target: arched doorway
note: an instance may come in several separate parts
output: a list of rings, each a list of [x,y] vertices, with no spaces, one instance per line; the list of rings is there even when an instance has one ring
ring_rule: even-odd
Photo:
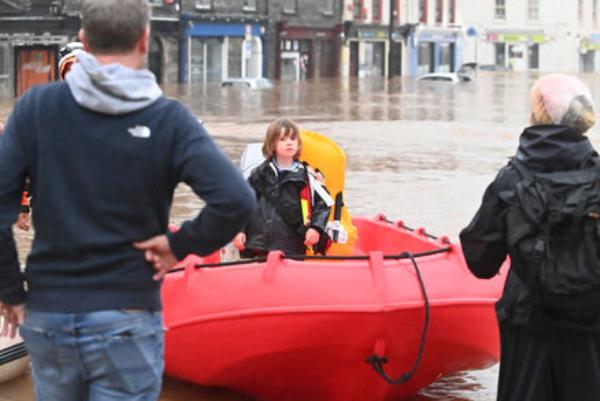
[[[163,82],[163,62],[164,64],[163,55],[163,46],[161,40],[158,36],[153,36],[150,41],[150,45],[148,59],[148,69],[155,75],[156,79],[159,84]]]

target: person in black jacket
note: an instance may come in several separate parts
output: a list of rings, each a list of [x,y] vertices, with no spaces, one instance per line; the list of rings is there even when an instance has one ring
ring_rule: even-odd
[[[600,395],[600,311],[592,313],[585,321],[575,322],[539,306],[534,300],[533,291],[510,269],[501,300],[496,305],[501,341],[501,356],[497,400],[502,401],[544,401],[597,400]],[[533,87],[531,93],[531,125],[521,133],[515,158],[531,172],[548,172],[581,169],[598,162],[598,156],[588,138],[583,135],[595,122],[596,117],[591,94],[582,82],[575,78],[559,74],[552,74],[541,78]],[[501,169],[486,191],[480,208],[471,222],[459,235],[467,263],[474,276],[481,278],[490,278],[497,274],[508,253],[506,215],[517,185],[523,178],[511,162]]]
[[[323,253],[327,235],[325,231],[330,212],[331,200],[319,181],[315,177],[315,173],[308,165],[300,163],[298,159],[302,148],[302,144],[297,125],[288,119],[277,119],[269,125],[262,150],[266,160],[253,171],[248,179],[257,196],[257,206],[245,230],[237,235],[233,244],[241,253],[241,257],[251,257],[264,254],[272,250],[280,250],[287,254],[304,254],[307,247],[314,247],[316,252]],[[319,191],[316,187],[321,186]]]

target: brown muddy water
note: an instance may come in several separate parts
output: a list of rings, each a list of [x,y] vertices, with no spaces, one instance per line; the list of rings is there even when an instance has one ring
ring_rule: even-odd
[[[445,83],[416,83],[410,78],[387,80],[325,80],[279,85],[267,90],[222,89],[216,85],[198,86],[181,85],[165,86],[165,92],[186,104],[202,119],[215,140],[236,163],[246,143],[261,141],[269,121],[276,117],[283,116],[295,119],[303,128],[318,131],[331,137],[345,150],[348,159],[345,200],[352,214],[372,216],[379,211],[394,220],[404,220],[409,226],[426,228],[428,232],[439,235],[445,234],[455,241],[461,228],[466,225],[475,212],[485,188],[516,148],[518,137],[529,117],[528,92],[537,75],[526,73],[480,73],[473,81],[454,85]],[[498,370],[496,366],[485,370],[464,372],[440,379],[415,397],[412,401],[491,401],[495,399]],[[206,389],[166,378],[161,401],[243,401],[240,397],[222,390]],[[176,224],[196,214],[202,203],[184,186],[178,188],[172,213],[172,222]],[[29,376],[0,385],[0,401],[30,401],[34,399]],[[21,258],[29,249],[31,233],[16,232]],[[600,93],[600,75],[580,75],[596,95]],[[14,100],[0,98],[0,121],[7,119]],[[600,145],[599,128],[593,128],[589,135],[595,146]]]

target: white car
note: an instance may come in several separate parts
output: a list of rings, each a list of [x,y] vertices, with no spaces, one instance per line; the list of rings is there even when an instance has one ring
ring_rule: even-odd
[[[454,83],[454,84],[465,81],[470,81],[471,77],[467,75],[447,72],[436,72],[432,73],[429,73],[421,75],[416,78],[416,81],[432,81]]]
[[[269,79],[264,78],[229,78],[222,81],[221,87],[240,87],[254,89],[266,89],[274,87],[272,83]]]

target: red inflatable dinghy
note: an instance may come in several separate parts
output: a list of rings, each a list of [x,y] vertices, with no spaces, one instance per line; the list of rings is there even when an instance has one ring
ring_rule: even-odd
[[[502,290],[505,274],[491,280],[477,280],[466,268],[460,247],[430,236],[423,229],[409,230],[401,223],[391,224],[381,216],[374,219],[353,218],[358,234],[353,256],[325,259],[292,260],[277,252],[270,253],[265,261],[244,261],[227,265],[205,264],[212,260],[189,256],[179,268],[166,276],[162,290],[166,331],[166,374],[202,385],[226,387],[258,401],[361,401],[400,400],[414,394],[441,376],[461,370],[484,368],[499,361],[499,340],[494,305]]]

